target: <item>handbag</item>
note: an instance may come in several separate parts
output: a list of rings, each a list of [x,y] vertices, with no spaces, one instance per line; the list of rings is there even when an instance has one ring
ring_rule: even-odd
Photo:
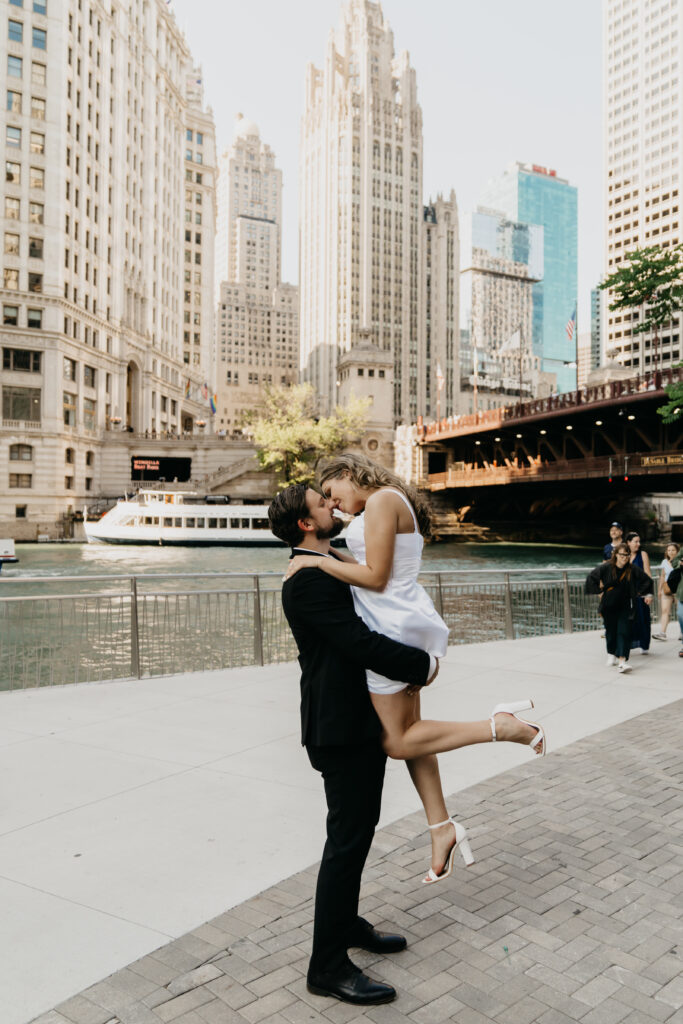
[[[669,594],[675,595],[681,582],[682,569],[679,565],[677,568],[673,569],[666,579],[664,586],[667,588]]]

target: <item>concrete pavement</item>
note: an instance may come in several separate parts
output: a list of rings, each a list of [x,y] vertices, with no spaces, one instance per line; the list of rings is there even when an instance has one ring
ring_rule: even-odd
[[[299,901],[290,912],[303,915],[298,962],[305,954],[314,868],[323,843],[324,807],[320,784],[298,742],[298,668],[289,664],[157,679],[0,694],[0,763],[5,781],[0,816],[0,981],[4,1024],[23,1024],[173,940],[170,951],[195,942],[182,936],[201,928],[230,909],[255,924],[249,901],[268,888],[293,885]],[[424,694],[423,717],[483,718],[497,701],[533,695],[553,751],[678,699],[683,675],[674,640],[656,646],[649,657],[633,656],[634,672],[624,677],[605,667],[604,646],[596,634],[578,634],[451,648],[435,686]],[[375,848],[380,855],[407,846],[401,855],[415,918],[428,931],[441,896],[413,885],[427,849],[420,814],[404,821],[419,805],[403,765],[392,764],[388,773],[381,826]],[[540,770],[523,749],[504,744],[462,750],[440,758],[445,792],[454,793],[478,785],[518,802],[530,772]],[[476,850],[479,864],[493,857],[499,829],[474,791],[473,803],[457,799],[458,814],[480,827]],[[239,938],[232,923],[211,956],[171,957],[174,977],[154,978],[156,989],[173,984],[181,974],[222,955]],[[44,1021],[95,1024],[115,1019],[118,1009],[101,1005],[99,1015],[86,1005],[82,1018],[57,1015]],[[272,971],[260,969],[253,981],[259,991],[272,983]],[[557,756],[543,762],[540,782],[563,761]],[[136,1020],[172,1019],[140,1009]],[[233,1006],[236,1019],[263,1019]],[[369,907],[400,906],[383,897]],[[137,1002],[146,997],[133,979]],[[290,881],[304,870],[304,881]]]

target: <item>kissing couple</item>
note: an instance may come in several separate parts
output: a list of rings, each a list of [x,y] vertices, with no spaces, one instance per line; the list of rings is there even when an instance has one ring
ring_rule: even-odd
[[[347,956],[351,947],[390,954],[406,948],[405,937],[380,932],[358,914],[361,875],[379,817],[386,758],[404,760],[424,808],[432,839],[431,864],[421,882],[430,886],[450,877],[457,849],[469,866],[474,860],[465,828],[448,815],[436,755],[471,744],[504,741],[529,745],[534,754],[546,754],[544,729],[517,716],[534,705],[530,699],[496,705],[488,719],[470,722],[423,721],[420,711],[420,691],[434,680],[447,649],[448,629],[418,581],[424,539],[430,535],[429,511],[417,491],[380,465],[360,454],[346,453],[324,463],[316,486],[293,484],[278,494],[269,507],[270,530],[293,550],[282,588],[283,608],[298,647],[301,672],[301,737],[313,768],[322,775],[328,811],[327,835],[316,886],[313,941],[307,979],[308,991],[363,1006],[389,1002],[397,996],[394,988],[367,977]],[[344,527],[337,510],[354,517],[345,534],[349,555],[332,548],[330,542]]]

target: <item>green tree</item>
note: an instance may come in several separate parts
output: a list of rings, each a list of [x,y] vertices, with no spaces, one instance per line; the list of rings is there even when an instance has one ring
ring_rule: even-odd
[[[658,408],[658,412],[662,418],[664,423],[672,423],[679,419],[683,414],[683,380],[679,380],[671,383],[665,389],[669,400],[666,404]],[[683,363],[679,363],[675,368],[683,368]]]
[[[659,333],[662,327],[671,322],[675,314],[683,309],[683,244],[666,248],[651,245],[626,254],[626,262],[599,285],[601,290],[611,289],[613,301],[609,305],[610,311],[633,310],[639,321],[631,326],[631,334],[652,333],[654,345],[654,368],[659,369]]]
[[[281,488],[297,482],[308,483],[314,478],[316,462],[322,457],[332,455],[359,441],[364,431],[370,400],[354,398],[343,408],[338,406],[330,417],[318,417],[316,413],[316,400],[314,391],[310,383],[290,386],[269,386],[264,389],[262,408],[251,417],[247,428],[255,443],[259,462],[264,469],[274,470]]]

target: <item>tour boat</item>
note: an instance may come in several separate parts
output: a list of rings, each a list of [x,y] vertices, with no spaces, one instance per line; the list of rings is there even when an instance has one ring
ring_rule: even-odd
[[[2,569],[3,564],[10,564],[17,563],[19,560],[15,553],[14,541],[11,539],[0,539],[0,572]]]
[[[144,490],[129,498],[120,499],[115,506],[98,519],[89,519],[87,509],[84,510],[84,527],[88,542],[199,546],[236,545],[275,545],[282,544],[269,529],[266,505],[231,504],[222,496],[202,496],[189,492]]]

